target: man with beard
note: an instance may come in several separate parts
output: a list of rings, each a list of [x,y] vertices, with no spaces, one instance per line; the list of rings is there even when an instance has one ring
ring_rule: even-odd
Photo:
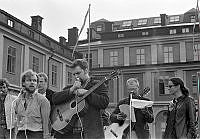
[[[28,70],[23,73],[21,78],[22,90],[17,100],[16,101],[15,112],[17,116],[17,127],[18,131],[17,135],[17,139],[20,139],[43,138],[45,139],[50,138],[49,125],[50,105],[50,104],[46,97],[39,93],[38,92],[37,88],[38,84],[38,78],[37,73],[33,72],[32,70]]]
[[[67,130],[64,134],[56,133],[55,136],[56,139],[63,138],[75,139],[80,138],[81,129],[83,128],[83,135],[85,139],[100,139],[104,138],[103,122],[102,124],[100,109],[104,109],[108,106],[109,102],[109,98],[107,92],[107,88],[105,84],[102,84],[95,90],[85,98],[86,103],[88,104],[88,108],[85,114],[81,117],[80,124],[76,124],[72,125],[72,128]],[[82,96],[86,94],[88,90],[96,84],[99,82],[95,80],[89,76],[88,65],[87,61],[83,59],[76,59],[72,64],[71,66],[73,74],[76,80],[73,85],[68,86],[63,89],[63,91],[54,93],[53,96],[53,101],[55,105],[62,104],[68,102],[76,96]]]
[[[14,136],[14,124],[13,126],[14,120],[14,115],[12,105],[15,100],[18,97],[11,94],[8,88],[9,86],[9,81],[8,83],[7,79],[0,79],[0,139],[9,139],[10,137],[10,135]],[[12,115],[12,119],[11,118]],[[12,111],[12,114],[11,113]],[[11,134],[10,133],[11,131]]]

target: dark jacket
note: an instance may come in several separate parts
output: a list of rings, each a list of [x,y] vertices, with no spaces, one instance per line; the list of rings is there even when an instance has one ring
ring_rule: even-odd
[[[100,113],[100,109],[104,109],[108,106],[109,102],[109,98],[107,92],[107,87],[104,85],[106,84],[103,84],[99,87],[88,96],[85,99],[88,104],[89,104],[87,112],[83,117],[83,124],[84,134],[84,138],[89,139],[100,139],[104,138],[104,133],[103,126]],[[53,95],[53,100],[54,104],[61,104],[67,101],[69,101],[75,97],[75,95],[71,93],[70,92],[69,90],[70,86],[68,86],[64,91],[58,92]],[[95,85],[98,81],[91,79],[84,89],[88,90]]]
[[[152,107],[149,107],[147,110],[143,111],[141,111],[141,109],[134,108],[135,114],[136,122],[135,124],[131,123],[134,125],[133,130],[135,130],[136,134],[139,139],[148,139],[150,136],[148,123],[152,123],[153,121],[154,120]],[[122,100],[118,103],[118,104],[116,108],[113,112],[110,117],[110,119],[112,123],[116,123],[123,124],[124,121],[121,121],[117,119],[116,114],[120,113],[120,111],[119,106],[123,104],[128,104],[129,106],[130,98],[126,98]],[[138,98],[133,97],[133,98],[143,100],[149,100],[149,99],[142,97],[136,97]]]
[[[176,102],[174,102],[173,108],[172,110],[168,112],[167,124],[164,136],[165,139],[174,138],[195,138],[196,136],[196,129],[195,125],[196,119],[196,113],[195,104],[194,100],[190,97],[188,97],[182,96],[178,98]]]
[[[54,93],[54,91],[50,90],[52,89],[47,88],[46,93],[46,97],[49,101],[52,108],[53,103],[52,98],[52,97]]]

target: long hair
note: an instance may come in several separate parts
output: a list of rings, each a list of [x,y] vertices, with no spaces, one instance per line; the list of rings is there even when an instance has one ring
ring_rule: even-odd
[[[182,79],[178,77],[173,77],[168,80],[171,81],[175,86],[180,85],[180,89],[183,95],[188,96],[189,96],[189,91],[187,87],[186,88]]]

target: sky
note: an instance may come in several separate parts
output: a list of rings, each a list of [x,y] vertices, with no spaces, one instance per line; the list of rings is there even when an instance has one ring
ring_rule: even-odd
[[[159,16],[164,13],[168,15],[183,14],[192,8],[196,8],[197,0],[0,0],[0,9],[3,10],[19,19],[28,24],[31,25],[31,16],[39,15],[44,18],[42,22],[42,32],[52,38],[59,42],[59,36],[63,36],[68,39],[68,29],[74,27],[81,28],[85,15],[90,3],[91,5],[90,13],[90,17],[91,22],[93,22],[103,18],[112,21],[125,20],[142,18],[149,17],[155,17]],[[79,40],[86,39],[86,30],[89,26],[88,19],[85,26],[85,27],[81,35]]]

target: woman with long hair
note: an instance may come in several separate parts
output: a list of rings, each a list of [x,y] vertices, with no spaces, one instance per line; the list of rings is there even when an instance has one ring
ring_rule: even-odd
[[[169,79],[169,83],[168,83],[170,94],[174,95],[174,98],[169,107],[171,107],[171,110],[169,110],[168,114],[166,130],[165,129],[164,139],[191,139],[196,138],[197,134],[197,130],[195,126],[196,122],[196,112],[195,103],[193,98],[189,96],[189,92],[187,88],[185,87],[184,83],[181,78],[175,77]]]

